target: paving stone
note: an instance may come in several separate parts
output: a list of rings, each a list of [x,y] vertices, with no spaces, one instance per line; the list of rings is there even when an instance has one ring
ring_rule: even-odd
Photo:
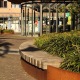
[[[32,77],[26,72],[24,70],[21,64],[19,52],[17,51],[19,51],[19,47],[21,44],[22,43],[29,40],[30,40],[34,39],[30,37],[31,38],[23,36],[17,34],[14,34],[10,35],[0,35],[0,80],[37,80]]]
[[[25,72],[21,64],[20,57],[20,55],[12,54],[7,54],[2,57],[0,57],[0,80],[37,80],[35,79],[29,75],[29,74]]]

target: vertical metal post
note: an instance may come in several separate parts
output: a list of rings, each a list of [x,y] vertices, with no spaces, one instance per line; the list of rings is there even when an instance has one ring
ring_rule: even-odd
[[[24,35],[24,16],[23,16],[24,14],[23,9],[23,4],[21,7],[21,34]]]
[[[34,36],[35,34],[35,11],[34,9],[34,15],[33,13],[34,22],[33,20],[34,24]]]
[[[24,28],[25,26],[24,24],[26,24],[24,22],[25,19],[24,19],[24,9],[23,9],[23,35],[24,35],[24,31],[26,30]],[[23,7],[24,8],[24,7]]]
[[[64,8],[64,12],[63,23],[63,31],[65,31],[65,10]],[[65,5],[65,4],[64,3],[64,5]]]
[[[35,22],[36,16],[35,11],[34,9],[34,24]]]
[[[53,17],[54,15],[52,11],[52,33],[54,31],[54,27],[53,20],[55,19]]]
[[[23,35],[23,30],[22,25],[23,27],[22,23],[23,19],[22,21],[23,17],[22,19],[22,4],[21,6],[21,35]]]
[[[46,13],[46,35],[47,33],[47,11]]]
[[[19,29],[21,29],[21,24],[20,24],[20,15],[18,20],[19,21],[18,27],[19,27]],[[20,14],[21,15],[21,14]]]
[[[77,26],[76,24],[76,29],[79,30],[80,30],[80,24],[78,24]],[[78,23],[80,23],[80,13],[78,13]]]
[[[58,4],[56,4],[56,34],[58,31]]]
[[[27,26],[28,24],[27,28],[28,26],[28,32],[27,30],[29,36],[29,23],[28,25],[29,17],[29,8],[28,6],[27,18]]]
[[[28,22],[29,20],[29,7],[28,9]]]
[[[25,12],[24,9],[25,11],[25,6],[23,6],[23,35],[25,35]]]
[[[25,29],[25,34],[24,34],[26,37],[26,3],[24,7],[25,7],[25,13],[24,11],[25,17],[24,15],[25,19],[25,27],[24,25]]]
[[[3,18],[3,29],[4,27],[4,16]]]
[[[50,3],[49,5],[49,34],[50,32],[51,27],[50,22]]]
[[[33,9],[33,5],[32,3],[32,37],[33,35],[33,31],[34,27],[33,29],[34,25],[34,17],[33,19],[34,15],[33,16],[34,12]]]
[[[34,16],[35,18],[34,13],[34,4],[33,7],[33,36],[35,32],[34,20]]]
[[[10,16],[8,18],[8,29],[12,28],[11,27]]]
[[[15,19],[15,31],[16,29],[16,17]]]
[[[53,16],[54,16],[52,11],[52,19],[53,21]]]
[[[40,37],[42,34],[42,4],[40,4]]]

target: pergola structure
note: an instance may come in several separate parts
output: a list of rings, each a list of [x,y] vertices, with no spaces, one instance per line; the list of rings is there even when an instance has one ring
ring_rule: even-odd
[[[80,1],[78,0],[7,0],[13,3],[15,3],[19,4],[23,2],[29,2],[27,1],[37,2],[35,3],[40,2],[42,2],[40,3],[45,2],[63,2],[61,3],[65,2],[69,2],[76,1]]]
[[[22,32],[21,31],[22,35],[26,35],[26,36],[31,34],[32,36],[36,34],[37,32],[40,36],[41,35],[44,33],[49,33],[54,31],[54,29],[57,33],[58,32],[59,24],[58,26],[59,22],[58,20],[59,18],[58,7],[62,5],[65,5],[69,3],[72,3],[74,0],[32,0],[34,1],[28,0],[15,0],[17,1],[13,0],[8,0],[14,3],[21,3],[21,26],[22,30],[21,28]],[[62,13],[63,19],[63,31],[65,31],[65,21],[66,23],[65,17],[65,13],[66,12]],[[75,0],[76,1],[78,0]],[[54,19],[55,18],[57,19]]]

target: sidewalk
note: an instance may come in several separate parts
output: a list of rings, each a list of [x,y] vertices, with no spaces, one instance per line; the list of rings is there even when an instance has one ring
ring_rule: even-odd
[[[18,53],[19,49],[19,46],[24,42],[29,40],[33,40],[33,37],[30,37],[22,36],[18,34],[12,34],[10,35],[0,35],[0,53],[4,54],[11,53]]]
[[[18,35],[0,35],[0,80],[37,80],[35,79],[25,72],[21,64],[20,57],[19,52],[18,54],[18,49],[21,44],[22,43],[29,40],[32,40],[34,38],[30,38]]]

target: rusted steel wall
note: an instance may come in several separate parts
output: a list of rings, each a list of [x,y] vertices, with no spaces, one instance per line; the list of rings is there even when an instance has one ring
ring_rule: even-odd
[[[33,77],[37,79],[38,80],[47,80],[47,71],[45,70],[43,70],[32,65],[22,59],[21,58],[21,63],[25,71]]]
[[[21,63],[25,71],[33,77],[37,79],[38,80],[80,80],[80,73],[71,72],[71,71],[64,70],[57,68],[56,68],[52,66],[48,66],[47,69],[48,70],[43,70],[32,65],[22,59],[21,58]]]
[[[71,71],[64,70],[50,66],[48,66],[47,73],[47,80],[80,80],[80,73],[71,72]]]

